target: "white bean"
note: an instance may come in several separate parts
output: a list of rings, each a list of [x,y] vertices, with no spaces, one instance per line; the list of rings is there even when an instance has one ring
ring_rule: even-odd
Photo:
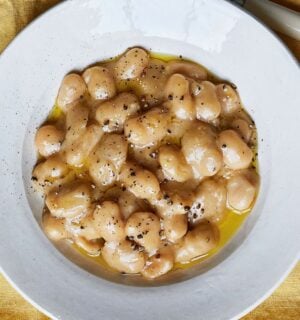
[[[92,98],[98,100],[106,100],[112,98],[116,93],[116,88],[113,76],[108,69],[100,66],[95,66],[85,70],[82,76],[87,85],[88,90]]]
[[[144,268],[141,272],[141,273],[145,278],[150,279],[154,279],[163,275],[167,273],[173,268],[174,260],[174,255],[172,249],[169,247],[163,247],[154,255],[149,258],[146,263]]]
[[[65,157],[67,163],[73,166],[78,167],[83,166],[89,155],[95,146],[100,140],[103,134],[102,129],[97,125],[94,124],[87,127],[80,137],[66,150]]]
[[[256,194],[257,190],[255,181],[251,180],[251,178],[242,172],[235,175],[229,179],[227,185],[228,203],[230,207],[239,212],[242,213],[251,207],[252,204],[255,199]]]
[[[155,207],[159,215],[164,218],[165,217],[175,215],[181,215],[186,214],[189,209],[191,205],[192,200],[191,193],[183,188],[181,190],[177,189],[172,190],[166,189],[162,185],[162,191],[158,194],[156,198],[150,199],[150,203]]]
[[[160,190],[159,183],[155,175],[151,172],[139,166],[132,163],[126,163],[122,168],[120,175],[121,182],[125,185],[127,189],[131,192],[137,197],[143,199],[151,199],[155,198],[158,194]]]
[[[111,268],[115,269],[120,272],[130,273],[129,274],[141,272],[145,264],[145,257],[143,252],[140,252],[134,243],[126,240],[119,243],[113,242],[106,242],[102,250],[102,257]]]
[[[169,117],[165,110],[163,110],[160,108],[154,108],[140,116],[128,119],[125,123],[124,130],[125,135],[130,143],[141,147],[145,147],[153,145],[162,140],[167,133],[167,126],[169,121]]]
[[[126,119],[133,115],[135,115],[140,108],[139,102],[137,98],[134,94],[125,92],[120,94],[114,98],[108,101],[104,102],[97,108],[96,113],[96,119],[103,128],[104,132],[120,132],[123,130]]]
[[[133,48],[124,53],[116,63],[115,68],[115,76],[117,80],[127,80],[136,78],[140,76],[145,68],[147,67],[149,61],[149,57],[147,52],[144,50],[140,48]]]
[[[178,215],[174,214],[176,215],[168,216],[164,217],[163,221],[164,231],[165,236],[168,241],[175,243],[183,237],[186,233],[188,228],[188,224],[187,217],[185,214]]]
[[[163,97],[164,93],[162,89],[165,85],[167,79],[167,75],[165,69],[166,63],[158,59],[150,59],[150,60],[147,66],[143,71],[140,77],[136,79],[138,91],[140,96],[142,97],[142,101],[145,107],[151,105],[149,106],[157,105],[158,103],[163,101]]]
[[[70,238],[70,234],[68,232],[65,227],[65,219],[58,219],[54,217],[48,212],[43,215],[42,225],[44,230],[47,235],[51,240],[56,241]]]
[[[157,148],[158,148],[156,144],[154,145],[148,146],[143,148],[136,145],[131,144],[131,148],[129,150],[129,158],[133,158],[136,162],[138,164],[153,172],[154,172],[158,169],[160,165],[158,159],[158,153]]]
[[[219,237],[217,229],[207,222],[204,222],[199,224],[192,230],[187,233],[183,239],[181,243],[175,246],[175,262],[186,263],[190,261],[195,258],[205,255],[211,250],[217,246],[219,239]]]
[[[187,163],[184,156],[179,148],[173,145],[163,145],[159,150],[159,154],[158,159],[160,164],[162,168],[163,173],[166,179],[170,180],[174,180],[179,182],[183,182],[187,180],[192,178],[193,174],[191,167]]]
[[[253,132],[253,130],[251,126],[246,120],[242,119],[237,119],[233,121],[232,120],[231,126],[241,137],[247,144],[250,140],[252,136]]]
[[[67,220],[66,228],[73,236],[78,237],[84,237],[87,241],[91,240],[100,239],[102,236],[99,228],[95,221],[94,214],[95,207],[93,205],[88,211],[86,215],[81,218],[80,217],[80,221],[77,221]]]
[[[106,241],[113,242],[113,241],[118,242],[125,239],[125,225],[123,221],[119,207],[117,204],[111,201],[105,201],[99,205],[97,205],[95,210],[93,214],[94,222],[95,227],[99,230],[99,233]]]
[[[248,168],[251,163],[253,156],[253,152],[242,139],[234,130],[226,130],[219,133],[218,144],[222,151],[224,163],[231,169],[236,170]]]
[[[132,213],[140,211],[146,211],[150,209],[150,207],[145,200],[137,198],[135,195],[127,190],[121,192],[120,196],[118,198],[118,202],[123,218],[127,220],[130,216]]]
[[[40,186],[45,186],[46,183],[55,181],[56,179],[60,179],[67,175],[69,171],[68,165],[63,161],[59,155],[54,155],[52,156],[51,156],[43,162],[39,163],[34,169],[32,175],[32,179],[37,182]]]
[[[82,215],[86,214],[88,209],[91,204],[91,188],[86,184],[75,181],[72,183],[50,191],[46,198],[46,204],[49,210],[52,215],[58,218],[73,218]]]
[[[147,252],[151,254],[157,251],[161,244],[159,232],[160,232],[160,221],[158,217],[154,214],[150,212],[135,212],[129,217],[126,223],[126,234],[130,240],[133,240],[141,246],[144,247]]]
[[[168,80],[165,87],[165,97],[168,101],[168,106],[173,114],[178,118],[184,120],[194,120],[196,116],[195,113],[195,108],[194,103],[192,97],[190,93],[190,84],[187,78],[180,74],[176,73],[171,76]]]
[[[207,176],[213,176],[218,172],[222,165],[222,155],[216,144],[215,135],[211,128],[204,124],[198,124],[196,127],[189,130],[185,133],[182,139],[182,151],[186,159],[187,163],[191,165],[194,173],[194,177],[198,179]]]
[[[220,84],[216,86],[217,94],[219,100],[221,104],[222,110],[222,114],[226,115],[231,114],[237,111],[241,108],[241,104],[240,99],[238,94],[230,85],[226,84]]]
[[[64,139],[64,132],[58,129],[53,125],[45,125],[41,127],[40,127],[37,132],[35,138],[35,145],[37,149],[41,156],[46,157],[59,152],[61,148],[61,145]]]
[[[89,114],[89,110],[87,106],[86,106],[81,102],[76,102],[70,106],[66,115],[66,134],[64,142],[62,148],[64,150],[70,147],[74,142],[75,144],[78,139],[85,131],[88,121]]]
[[[222,180],[215,181],[211,179],[209,179],[202,182],[196,190],[195,195],[194,202],[189,213],[189,220],[193,225],[199,223],[200,220],[206,219],[213,222],[217,222],[221,220],[224,216],[226,208],[226,191],[225,182]]]
[[[78,100],[84,95],[87,89],[84,81],[80,75],[73,73],[66,75],[62,81],[58,94],[57,99],[57,103],[60,108],[65,112],[68,110],[68,106],[69,104]]]
[[[195,101],[196,115],[197,119],[207,122],[211,122],[219,117],[221,110],[221,105],[218,99],[216,92],[216,86],[212,83],[208,81],[204,81],[199,83],[197,87],[198,93],[194,97]]]
[[[118,179],[118,175],[122,165],[125,162],[127,154],[127,143],[124,137],[120,135],[114,134],[108,134],[103,137],[98,145],[94,149],[91,153],[89,160],[89,173],[95,183],[101,188],[107,189],[110,186]]]

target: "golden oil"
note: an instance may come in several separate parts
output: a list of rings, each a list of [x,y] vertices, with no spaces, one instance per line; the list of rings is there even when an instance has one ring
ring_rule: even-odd
[[[50,122],[56,122],[61,118],[63,117],[63,112],[61,108],[56,104],[55,104],[49,114],[47,118],[47,121]]]

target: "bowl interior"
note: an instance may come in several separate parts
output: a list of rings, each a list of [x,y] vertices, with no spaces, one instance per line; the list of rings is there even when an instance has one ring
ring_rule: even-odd
[[[104,52],[96,50],[90,57],[82,56],[79,61],[76,56],[76,63],[68,64],[60,68],[53,84],[48,89],[39,99],[33,109],[28,123],[24,141],[22,162],[24,187],[33,214],[37,222],[41,225],[41,216],[43,204],[43,200],[38,193],[34,192],[31,180],[31,172],[36,160],[36,153],[34,149],[34,137],[36,130],[46,118],[54,103],[60,82],[63,75],[63,69],[67,73],[75,69],[80,70],[93,63],[113,57],[122,53],[129,47],[137,46],[141,46],[156,53],[169,54],[177,56],[181,55],[185,58],[195,61],[205,66],[219,77],[230,81],[236,84],[239,89],[241,97],[245,107],[254,119],[257,125],[258,135],[259,139],[268,139],[268,134],[266,128],[260,127],[260,114],[261,109],[256,105],[249,108],[246,93],[244,98],[243,86],[245,86],[248,80],[243,77],[237,78],[231,75],[234,70],[224,70],[224,62],[220,57],[216,60],[212,59],[209,55],[203,56],[201,48],[182,41],[178,41],[167,38],[138,36],[133,37],[131,33],[113,33],[109,37],[103,36],[99,45],[101,48],[105,48]],[[172,283],[185,280],[200,274],[208,270],[223,261],[227,257],[241,244],[253,227],[261,210],[267,191],[268,175],[264,174],[266,163],[270,162],[266,150],[266,145],[259,143],[258,154],[259,152],[259,170],[262,175],[261,180],[261,187],[257,201],[250,215],[237,233],[221,251],[216,255],[192,267],[185,269],[179,269],[164,276],[154,281],[148,281],[140,277],[125,277],[119,274],[105,269],[90,259],[81,254],[66,242],[61,242],[55,245],[62,253],[79,266],[93,274],[118,283],[142,286],[154,286]]]

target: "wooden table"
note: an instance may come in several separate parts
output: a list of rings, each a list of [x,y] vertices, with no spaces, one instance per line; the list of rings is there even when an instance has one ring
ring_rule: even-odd
[[[300,319],[300,262],[280,287],[264,302],[258,307],[242,319],[244,320],[295,320]],[[0,0],[0,53],[20,30],[25,27],[28,23],[41,13],[62,0]],[[45,320],[49,318],[42,314],[21,297],[0,274],[0,320]],[[297,58],[300,60],[300,41],[296,41],[281,34],[280,36]],[[274,0],[274,1],[296,10],[300,11],[300,0]]]

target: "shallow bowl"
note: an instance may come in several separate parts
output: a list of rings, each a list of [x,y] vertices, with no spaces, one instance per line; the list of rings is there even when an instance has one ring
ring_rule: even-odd
[[[66,320],[123,319],[181,319],[235,319],[252,309],[272,292],[286,276],[298,259],[300,238],[299,201],[300,187],[298,127],[300,116],[300,76],[297,63],[288,51],[272,33],[252,17],[225,1],[211,0],[191,1],[131,0],[67,1],[49,11],[23,31],[0,57],[0,144],[1,148],[0,169],[1,182],[0,191],[1,208],[0,241],[0,260],[2,272],[25,297],[41,310],[53,318]],[[147,286],[116,278],[111,281],[109,275],[99,274],[93,265],[76,256],[68,258],[52,245],[40,228],[41,200],[32,191],[30,182],[31,170],[36,159],[33,147],[33,139],[36,128],[48,114],[54,102],[62,77],[69,72],[121,53],[127,48],[137,45],[156,52],[178,55],[201,63],[215,74],[236,84],[244,104],[256,122],[259,138],[259,159],[261,178],[261,189],[253,211],[236,235],[217,255],[200,266],[181,273],[172,281],[166,279]]]

